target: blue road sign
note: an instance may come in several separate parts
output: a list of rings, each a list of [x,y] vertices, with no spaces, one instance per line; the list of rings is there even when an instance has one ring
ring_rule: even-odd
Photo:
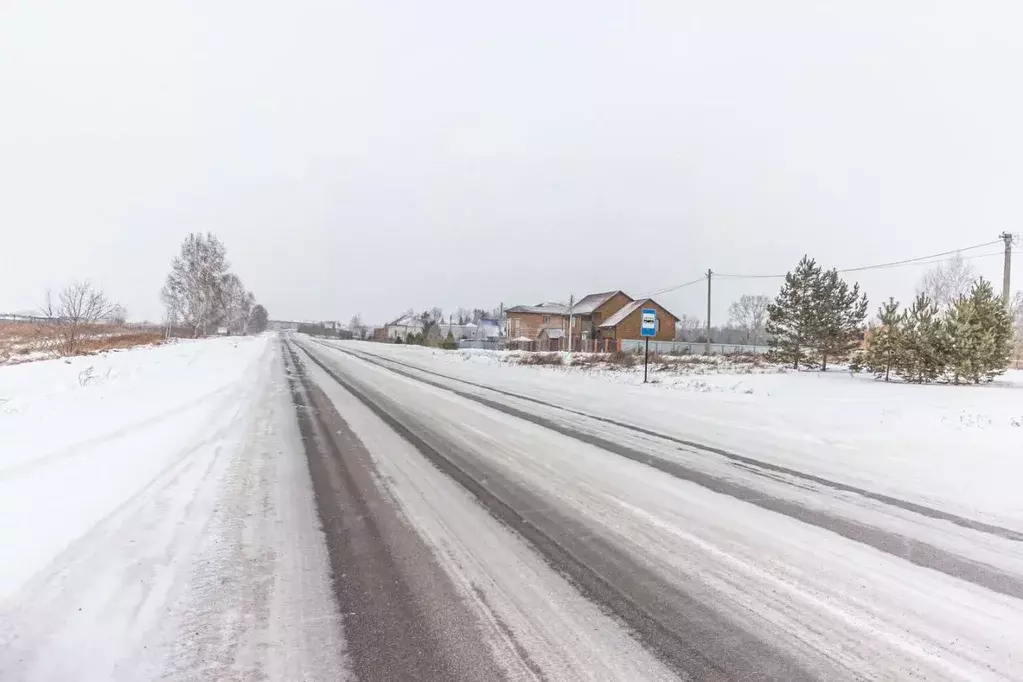
[[[652,337],[656,335],[657,331],[657,314],[655,309],[643,309],[642,312],[641,328],[640,332],[642,337]]]

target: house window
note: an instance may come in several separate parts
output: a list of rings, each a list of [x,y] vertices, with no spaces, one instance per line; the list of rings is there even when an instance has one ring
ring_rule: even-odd
[[[545,316],[543,316],[543,323],[549,323],[551,320],[551,316],[547,315]]]

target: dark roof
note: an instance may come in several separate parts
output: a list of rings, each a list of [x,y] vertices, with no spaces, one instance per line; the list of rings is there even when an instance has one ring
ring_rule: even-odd
[[[520,305],[514,306],[506,309],[505,313],[529,313],[551,315],[568,315],[568,307],[563,304],[555,302],[544,302],[534,306]]]
[[[627,297],[629,296],[620,290],[590,294],[579,300],[571,309],[572,314],[579,315],[587,315],[592,314],[595,310],[617,294],[621,293]]]

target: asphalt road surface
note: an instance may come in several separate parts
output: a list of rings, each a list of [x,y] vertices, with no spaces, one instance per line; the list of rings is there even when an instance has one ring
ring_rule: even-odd
[[[330,560],[331,584],[342,616],[347,664],[357,680],[667,680],[1013,679],[1023,677],[1023,583],[1018,532],[756,461],[739,453],[702,450],[691,443],[529,396],[471,383],[422,367],[375,355],[369,343],[338,347],[287,335],[281,341]]]

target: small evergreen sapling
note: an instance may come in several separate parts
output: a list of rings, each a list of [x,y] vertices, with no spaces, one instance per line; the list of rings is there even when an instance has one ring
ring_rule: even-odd
[[[869,345],[861,364],[878,379],[889,381],[892,370],[898,366],[903,340],[902,336],[905,314],[899,312],[899,303],[892,298],[878,309],[879,324],[872,327]]]

